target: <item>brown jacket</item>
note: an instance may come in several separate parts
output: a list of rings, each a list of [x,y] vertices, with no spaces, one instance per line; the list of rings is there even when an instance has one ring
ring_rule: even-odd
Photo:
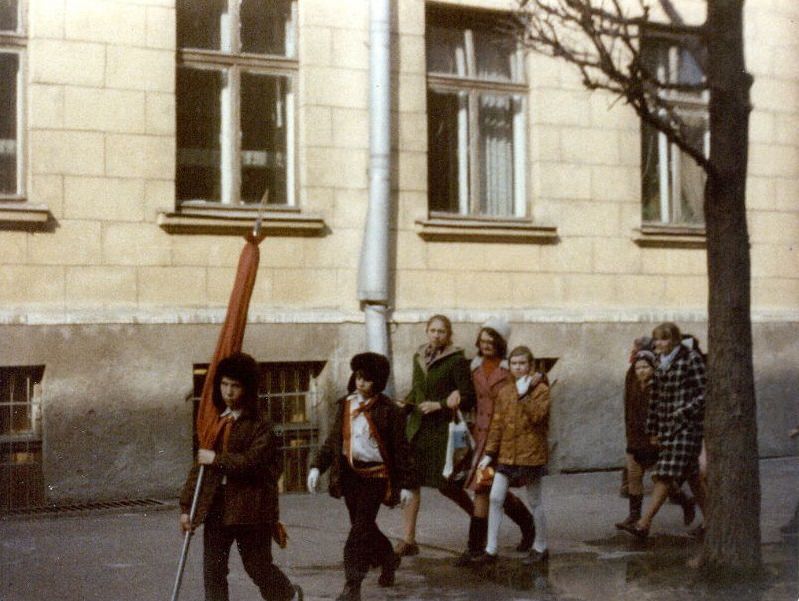
[[[226,452],[217,452],[214,463],[206,467],[194,522],[195,526],[201,523],[205,518],[218,488],[222,486],[223,476],[227,476],[227,482],[224,486],[224,509],[223,520],[225,525],[244,525],[267,524],[277,521],[279,516],[277,483],[282,471],[282,461],[269,421],[246,411],[232,424]],[[180,495],[181,512],[189,513],[199,466],[194,465]]]
[[[418,478],[415,469],[414,458],[408,441],[405,435],[405,420],[403,412],[389,397],[380,393],[374,406],[366,412],[382,443],[381,454],[385,452],[384,461],[388,468],[391,496],[384,503],[391,507],[398,503],[401,489],[414,489],[418,487]],[[339,498],[348,492],[343,490],[341,475],[344,463],[348,460],[343,454],[343,429],[346,395],[338,400],[334,422],[327,439],[317,452],[311,464],[312,468],[317,468],[322,474],[330,467],[329,492],[332,497]]]
[[[515,383],[510,383],[501,389],[494,406],[494,413],[484,453],[497,459],[499,463],[508,465],[531,466],[545,465],[548,460],[548,424],[550,401],[548,381],[544,374],[536,373],[526,393],[519,398]]]

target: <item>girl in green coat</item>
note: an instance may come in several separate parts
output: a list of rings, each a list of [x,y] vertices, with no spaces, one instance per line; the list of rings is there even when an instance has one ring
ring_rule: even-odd
[[[475,396],[469,365],[461,348],[453,346],[451,342],[452,330],[450,319],[442,315],[435,315],[427,321],[426,332],[428,342],[420,347],[414,356],[413,365],[412,388],[405,400],[405,406],[408,416],[406,434],[411,444],[419,471],[421,486],[433,487],[456,503],[471,516],[473,509],[473,504],[467,492],[460,486],[452,484],[441,475],[445,465],[448,434],[448,425],[455,409],[470,410],[474,405]],[[419,551],[415,541],[416,523],[420,505],[420,489],[416,489],[404,512],[405,536],[395,550],[399,556],[417,555]]]

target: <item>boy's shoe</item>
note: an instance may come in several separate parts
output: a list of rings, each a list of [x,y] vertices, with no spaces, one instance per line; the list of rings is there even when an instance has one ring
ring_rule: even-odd
[[[360,583],[355,584],[349,582],[345,584],[344,588],[341,593],[337,596],[335,601],[361,601],[361,588]]]
[[[415,543],[410,543],[406,541],[402,540],[396,546],[394,550],[396,554],[400,557],[413,556],[418,555],[420,551],[418,545]]]
[[[401,557],[395,553],[392,552],[390,556],[382,566],[380,574],[378,578],[378,584],[382,587],[392,587],[395,581],[395,573],[401,562]]]
[[[484,566],[491,565],[495,564],[498,560],[498,556],[495,554],[491,554],[487,552],[483,552],[472,560],[472,565],[479,566]]]
[[[534,565],[546,562],[549,558],[549,552],[547,548],[542,552],[532,549],[530,552],[521,562],[522,565]]]
[[[294,590],[294,594],[291,599],[291,601],[304,601],[304,595],[303,590],[300,585],[294,584],[293,586]]]
[[[630,514],[621,522],[616,523],[615,526],[617,529],[624,530],[628,527],[636,523],[639,518],[635,517],[634,515]]]
[[[705,530],[704,525],[704,521],[694,528],[688,531],[689,536],[699,539],[703,539]]]

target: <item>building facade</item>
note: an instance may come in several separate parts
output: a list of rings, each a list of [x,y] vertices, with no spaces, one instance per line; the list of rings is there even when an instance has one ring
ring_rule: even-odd
[[[192,458],[192,406],[224,314],[243,238],[263,205],[266,232],[244,346],[263,366],[263,392],[286,448],[285,491],[301,488],[307,453],[323,431],[329,404],[345,387],[350,356],[366,347],[357,278],[369,197],[369,3],[364,0],[12,0],[0,8],[0,330],[0,488],[0,510],[44,502],[175,494]],[[553,468],[571,470],[620,466],[624,452],[622,390],[631,340],[668,318],[706,342],[707,284],[701,204],[702,175],[695,165],[609,94],[585,91],[573,66],[522,50],[497,28],[512,5],[504,0],[397,0],[391,3],[391,181],[389,334],[395,395],[409,389],[412,351],[424,340],[424,321],[435,312],[453,318],[456,342],[472,353],[479,323],[493,315],[512,322],[511,345],[527,343],[551,370]],[[746,5],[746,59],[754,84],[747,197],[753,268],[753,321],[761,455],[791,454],[785,426],[796,422],[799,348],[799,108],[799,8],[793,0],[773,0]],[[645,41],[650,68],[681,84],[701,81],[701,52],[656,34]],[[707,149],[706,96],[686,92],[676,100],[697,145]],[[702,22],[704,1],[678,1],[688,21]]]

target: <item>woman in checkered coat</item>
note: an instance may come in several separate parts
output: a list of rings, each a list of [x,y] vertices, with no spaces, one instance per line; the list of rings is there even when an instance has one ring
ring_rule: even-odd
[[[681,344],[680,330],[674,323],[666,322],[653,329],[653,344],[659,356],[659,362],[653,378],[652,394],[647,419],[647,430],[651,443],[658,448],[658,459],[653,469],[655,484],[650,505],[641,519],[636,523],[627,525],[623,529],[642,539],[648,535],[652,520],[667,498],[670,485],[687,480],[704,515],[705,490],[700,476],[698,460],[702,445],[705,387],[705,371],[704,360],[699,352]]]

